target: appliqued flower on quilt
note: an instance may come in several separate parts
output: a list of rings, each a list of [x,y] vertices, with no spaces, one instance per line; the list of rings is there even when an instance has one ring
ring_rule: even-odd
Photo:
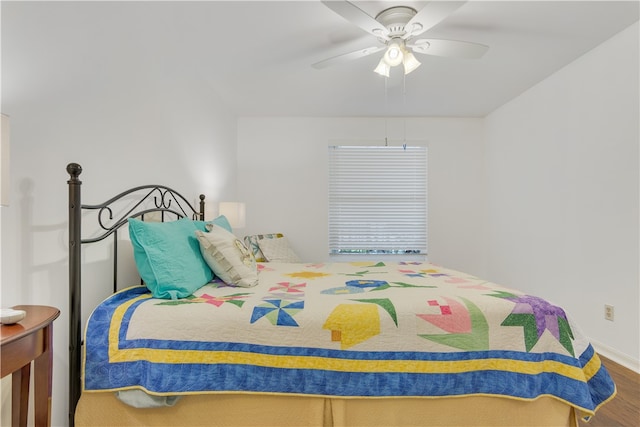
[[[388,282],[380,280],[352,280],[345,282],[346,286],[350,286],[364,288],[374,288],[389,284],[388,283]]]
[[[485,350],[489,348],[489,328],[487,320],[480,309],[470,301],[461,297],[462,303],[452,298],[442,297],[442,302],[435,299],[426,302],[430,308],[427,313],[415,315],[419,318],[428,322],[441,329],[445,333],[433,334],[417,334],[422,338],[448,346],[464,350]]]
[[[537,344],[545,331],[548,331],[571,355],[575,356],[572,341],[574,337],[565,312],[562,308],[556,306],[541,298],[528,295],[518,295],[501,291],[491,295],[514,302],[515,306],[512,311],[504,320],[501,324],[503,326],[522,326],[524,331],[524,338],[526,350],[529,351]]]
[[[334,295],[355,294],[362,293],[369,290],[379,288],[383,288],[385,289],[390,288],[388,282],[379,280],[372,280],[360,279],[358,280],[353,280],[345,282],[345,286],[338,287],[327,289],[320,292],[323,294]]]
[[[368,280],[362,279],[360,280],[354,280],[345,282],[345,286],[332,288],[321,291],[322,294],[335,295],[350,294],[354,294],[366,292],[382,291],[391,288],[435,288],[438,286],[430,285],[417,285],[401,282],[388,282],[380,280]]]

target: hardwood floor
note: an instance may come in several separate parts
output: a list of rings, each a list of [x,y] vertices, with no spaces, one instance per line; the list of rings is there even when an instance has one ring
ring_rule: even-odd
[[[640,374],[626,368],[610,360],[600,356],[603,363],[609,372],[617,386],[617,394],[615,398],[600,408],[594,417],[587,423],[580,421],[579,427],[636,427],[640,426]]]

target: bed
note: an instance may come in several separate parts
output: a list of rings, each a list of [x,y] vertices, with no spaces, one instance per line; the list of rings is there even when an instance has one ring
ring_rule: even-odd
[[[281,234],[261,248],[270,252],[269,261],[256,262],[255,250],[235,237],[224,217],[204,220],[204,195],[197,210],[173,189],[162,186],[143,186],[128,190],[98,205],[81,204],[80,165],[69,164],[69,194],[70,302],[70,425],[89,426],[119,425],[302,426],[420,426],[501,425],[574,426],[581,417],[587,419],[616,394],[615,386],[593,348],[563,309],[547,301],[447,268],[423,262],[393,262],[370,260],[347,263],[307,263],[291,258]],[[117,290],[94,309],[82,334],[81,309],[82,245],[105,240],[128,224],[136,265],[144,282]],[[87,219],[83,212],[96,211],[102,234],[84,239],[81,224]],[[197,287],[183,286],[183,275],[202,268],[205,276],[196,278]],[[124,198],[133,205],[116,215],[113,205]],[[182,268],[196,260],[198,267]]]

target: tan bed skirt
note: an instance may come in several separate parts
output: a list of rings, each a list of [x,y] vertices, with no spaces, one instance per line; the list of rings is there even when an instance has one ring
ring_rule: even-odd
[[[512,399],[487,397],[368,399],[328,399],[316,397],[290,397],[263,395],[196,395],[183,397],[175,406],[149,409],[136,409],[122,403],[111,393],[83,393],[76,410],[75,421],[77,427],[132,426],[276,426],[280,427],[325,426],[349,427],[362,426],[534,426],[578,426],[573,408],[553,398],[543,397],[533,401],[521,401]]]

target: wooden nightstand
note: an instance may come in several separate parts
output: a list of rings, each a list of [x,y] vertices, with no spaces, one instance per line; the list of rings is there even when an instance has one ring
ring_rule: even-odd
[[[26,317],[16,324],[0,326],[1,364],[1,378],[12,373],[12,426],[27,426],[27,420],[31,363],[34,362],[34,385],[35,427],[49,426],[51,419],[52,371],[52,323],[60,314],[59,310],[53,307],[29,305],[23,305],[12,308],[26,311]]]

